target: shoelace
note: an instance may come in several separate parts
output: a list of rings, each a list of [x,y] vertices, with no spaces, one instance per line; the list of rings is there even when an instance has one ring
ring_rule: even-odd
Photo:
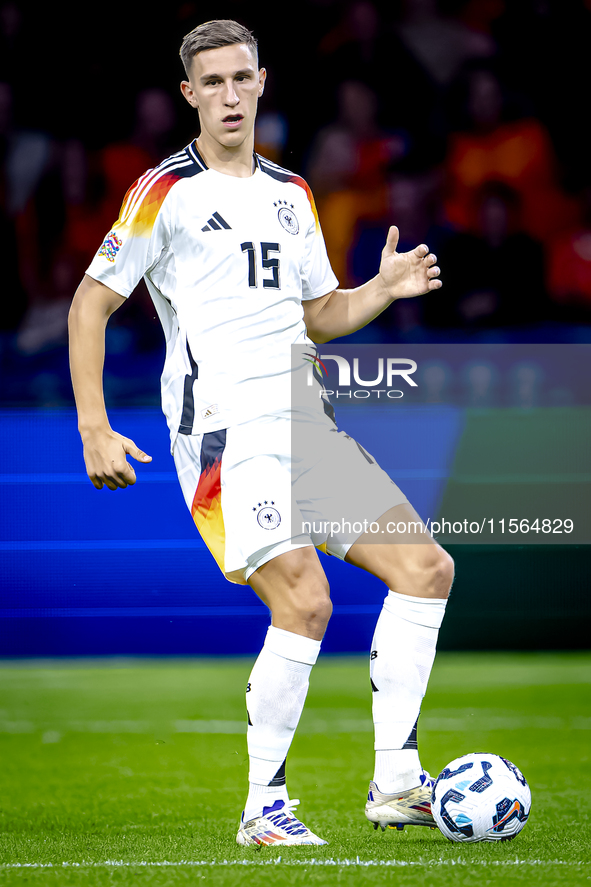
[[[304,834],[308,831],[305,825],[293,814],[293,810],[299,805],[300,801],[298,798],[287,802],[281,810],[274,814],[267,815],[267,818],[277,827],[281,827],[289,834],[297,835]]]

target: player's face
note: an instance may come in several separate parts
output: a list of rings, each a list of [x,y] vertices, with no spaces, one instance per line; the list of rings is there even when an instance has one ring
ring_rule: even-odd
[[[238,44],[200,52],[193,59],[190,79],[180,85],[187,101],[199,111],[202,134],[227,148],[240,147],[253,133],[258,100],[263,91],[266,74],[264,69],[258,70],[256,58],[246,44]]]

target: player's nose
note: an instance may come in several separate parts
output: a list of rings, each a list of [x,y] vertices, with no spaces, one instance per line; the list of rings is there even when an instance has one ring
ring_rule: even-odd
[[[225,104],[233,107],[239,103],[239,98],[234,87],[234,83],[229,83],[226,88],[225,100]]]

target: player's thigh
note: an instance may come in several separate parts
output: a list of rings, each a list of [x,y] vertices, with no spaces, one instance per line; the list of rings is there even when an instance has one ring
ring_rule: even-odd
[[[447,597],[453,580],[453,561],[450,555],[431,537],[415,509],[408,502],[391,508],[375,521],[371,532],[363,533],[349,549],[345,557],[346,561],[367,571],[381,579],[390,588],[396,591],[420,597]]]
[[[375,529],[375,521],[393,506],[407,502],[406,497],[371,455],[346,433],[320,429],[313,439],[314,456],[294,484],[294,495],[303,520],[302,529],[308,533],[316,546],[342,560],[350,546],[368,529]]]
[[[291,460],[289,450],[289,422],[260,421],[230,428],[225,431],[196,436],[179,437],[175,443],[174,457],[182,490],[198,530],[224,574],[230,581],[245,585],[252,573],[282,552],[310,545],[311,541],[308,536],[293,537],[292,528]]]

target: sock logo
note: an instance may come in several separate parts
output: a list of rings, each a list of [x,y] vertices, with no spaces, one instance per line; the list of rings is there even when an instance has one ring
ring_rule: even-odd
[[[377,650],[372,650],[370,656],[370,660],[374,660],[377,658],[378,654]]]
[[[250,692],[251,690],[251,684],[249,681],[246,686],[246,693]]]

